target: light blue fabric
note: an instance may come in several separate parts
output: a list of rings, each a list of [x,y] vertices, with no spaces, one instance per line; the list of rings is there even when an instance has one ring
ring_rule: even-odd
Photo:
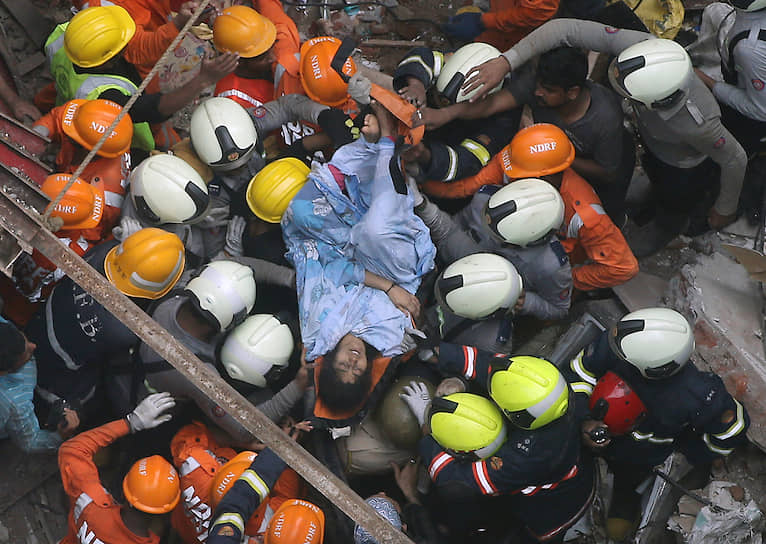
[[[34,388],[37,381],[37,369],[35,360],[33,356],[22,368],[15,372],[0,375],[0,439],[9,438],[24,451],[30,453],[50,451],[55,451],[62,441],[57,433],[40,429],[32,401]],[[6,319],[0,316],[0,322],[7,323]]]
[[[432,269],[436,251],[426,226],[412,211],[412,196],[395,193],[388,165],[395,147],[388,138],[378,143],[370,143],[361,138],[337,150],[330,164],[344,173],[348,197],[342,192],[327,165],[314,164],[307,183],[292,201],[282,219],[283,236],[288,250],[286,256],[296,269],[302,339],[307,350],[307,358],[311,360],[332,350],[343,336],[350,333],[366,341],[387,357],[401,353],[405,327],[411,326],[410,318],[397,309],[384,292],[364,285],[365,270],[386,278],[412,293],[416,291],[423,275]]]

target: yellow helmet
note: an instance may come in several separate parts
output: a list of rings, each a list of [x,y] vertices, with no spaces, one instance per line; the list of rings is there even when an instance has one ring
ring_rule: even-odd
[[[504,442],[507,433],[501,412],[493,402],[481,396],[469,393],[456,393],[443,397],[435,397],[432,401],[430,412],[431,435],[440,445],[454,455],[465,456],[475,459],[484,459],[494,454]]]
[[[159,299],[171,290],[182,274],[185,263],[185,248],[179,237],[172,233],[156,228],[144,228],[128,237],[120,244],[109,251],[104,262],[105,273],[110,282],[124,294],[133,297],[152,299]]]
[[[253,8],[241,5],[235,5],[224,9],[222,14],[216,17],[213,28],[213,42],[218,51],[238,53],[242,58],[251,58],[263,54],[274,44],[276,37],[276,28],[273,22],[260,14]]]
[[[569,399],[569,385],[556,367],[544,359],[528,356],[516,356],[510,358],[510,365],[504,370],[496,370],[491,376],[489,385],[490,395],[508,418],[518,427],[529,430],[537,429],[559,418],[567,412]]]
[[[270,223],[278,223],[293,198],[307,181],[310,170],[303,162],[295,158],[290,157],[277,160],[269,164],[251,179],[247,189],[246,200],[252,212],[261,219]]]
[[[118,5],[93,7],[80,11],[72,18],[67,27],[64,36],[64,49],[67,56],[75,65],[85,68],[99,66],[118,54],[129,42],[134,35],[136,27],[135,23],[127,11]]]

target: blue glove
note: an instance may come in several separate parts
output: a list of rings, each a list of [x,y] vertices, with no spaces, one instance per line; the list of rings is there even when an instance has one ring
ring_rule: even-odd
[[[463,41],[471,41],[484,31],[485,27],[482,21],[482,14],[475,12],[469,12],[450,17],[447,22],[442,25],[443,31],[450,37]]]

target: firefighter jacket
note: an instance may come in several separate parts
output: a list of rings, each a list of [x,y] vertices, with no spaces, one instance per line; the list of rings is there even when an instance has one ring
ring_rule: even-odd
[[[487,165],[491,158],[505,146],[518,128],[518,111],[501,112],[486,119],[468,121],[456,120],[435,131],[427,133],[424,144],[431,151],[431,162],[423,167],[425,179],[452,182],[476,174],[483,167]],[[413,77],[419,80],[427,90],[436,91],[435,84],[445,61],[445,56],[440,52],[431,50],[425,47],[418,47],[409,51],[397,67],[394,74],[393,85],[396,91],[406,86],[408,77]]]
[[[581,445],[580,432],[581,422],[588,416],[585,396],[570,389],[569,408],[564,416],[540,428],[531,431],[513,427],[508,422],[508,436],[505,443],[490,458],[479,460],[465,459],[446,451],[430,436],[423,437],[419,445],[419,452],[432,480],[440,491],[452,497],[472,497],[510,495],[514,511],[537,539],[549,539],[562,533],[585,512],[593,498],[596,480],[592,455]],[[439,354],[439,370],[447,375],[457,375],[486,389],[495,355],[470,347],[441,343]],[[569,372],[564,371],[565,378],[570,378]]]
[[[573,384],[574,390],[590,394],[598,379],[608,371],[614,372],[627,382],[645,405],[648,414],[631,433],[613,438],[605,452],[606,456],[624,463],[647,466],[659,465],[672,451],[679,450],[694,464],[704,463],[731,453],[736,446],[746,441],[746,431],[749,425],[749,417],[744,407],[728,393],[720,377],[712,373],[699,371],[691,361],[684,365],[678,373],[665,379],[651,380],[644,378],[634,366],[615,355],[609,347],[608,334],[606,330],[601,337],[578,354],[570,363],[571,370],[579,376],[579,381]]]

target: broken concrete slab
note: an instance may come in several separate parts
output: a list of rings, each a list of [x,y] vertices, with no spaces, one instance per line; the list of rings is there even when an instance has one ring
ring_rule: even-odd
[[[640,309],[659,305],[668,286],[668,281],[655,275],[640,270],[637,275],[626,283],[612,288],[612,289],[629,311],[633,312]]]
[[[762,342],[761,319],[762,294],[760,284],[751,280],[746,271],[740,264],[720,253],[715,253],[709,256],[699,254],[697,264],[684,265],[679,276],[671,280],[667,294],[668,306],[683,312],[694,324],[696,347],[695,363],[698,367],[715,372],[722,378],[729,392],[746,406],[751,417],[751,425],[748,435],[751,441],[766,452],[766,361]]]

